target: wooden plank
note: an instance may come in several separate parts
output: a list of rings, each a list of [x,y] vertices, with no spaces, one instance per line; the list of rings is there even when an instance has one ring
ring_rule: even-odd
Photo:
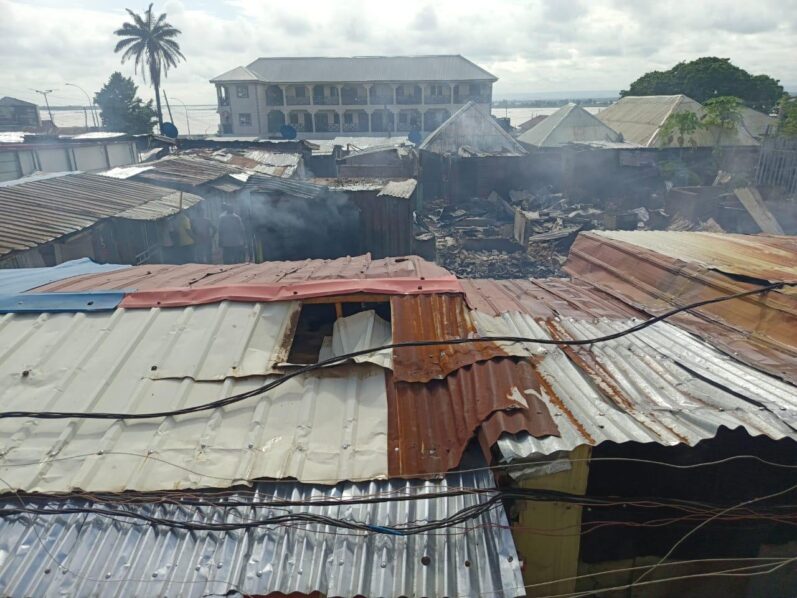
[[[785,234],[782,228],[772,213],[769,211],[757,189],[753,187],[746,187],[744,188],[737,188],[734,192],[736,196],[763,232],[770,234],[781,235]]]

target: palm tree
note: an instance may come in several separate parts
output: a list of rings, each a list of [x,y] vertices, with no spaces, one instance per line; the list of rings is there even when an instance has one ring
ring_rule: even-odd
[[[133,22],[125,22],[114,34],[123,38],[116,45],[114,51],[119,52],[123,49],[122,62],[134,57],[136,73],[140,71],[145,82],[147,81],[147,70],[155,91],[157,115],[160,128],[163,124],[160,95],[161,75],[165,77],[170,67],[175,67],[180,59],[185,59],[175,38],[182,32],[165,21],[167,15],[163,13],[156,18],[152,11],[152,2],[142,16],[126,8]]]

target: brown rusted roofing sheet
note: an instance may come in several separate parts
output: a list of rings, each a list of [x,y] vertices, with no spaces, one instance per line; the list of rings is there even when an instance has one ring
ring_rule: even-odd
[[[112,273],[74,277],[34,289],[40,292],[80,292],[96,290],[153,290],[165,288],[200,288],[223,285],[294,283],[298,282],[345,279],[356,280],[384,278],[416,278],[422,280],[430,279],[455,278],[448,271],[417,256],[393,257],[374,261],[369,254],[330,260],[276,261],[256,264],[215,265],[197,264],[175,265],[147,265],[128,268]]]
[[[404,477],[421,476],[448,470],[457,466],[467,445],[485,421],[501,412],[515,418],[514,432],[525,431],[536,437],[558,436],[559,432],[545,405],[539,398],[539,377],[531,361],[502,358],[465,366],[443,379],[420,383],[396,381],[395,376],[388,376],[388,469],[390,477]],[[499,422],[488,430],[482,443],[487,452],[502,433]]]
[[[772,282],[797,280],[797,263],[794,258],[797,253],[797,236],[749,235],[718,233],[674,231],[595,231],[583,235],[590,238],[617,241],[638,247],[681,262],[694,263],[713,270]]]
[[[565,269],[571,275],[651,315],[657,315],[672,308],[703,300],[753,289],[768,281],[797,280],[797,239],[781,237],[729,235],[706,235],[702,233],[680,233],[670,238],[672,247],[665,247],[664,233],[651,240],[635,242],[647,238],[644,234],[628,236],[635,244],[622,240],[615,234],[581,233],[572,248]],[[789,288],[702,307],[673,317],[671,322],[697,335],[741,361],[797,384],[797,289]],[[728,255],[717,253],[720,246]],[[689,235],[700,235],[694,241]]]
[[[395,343],[410,341],[439,340],[462,338],[477,335],[463,296],[451,294],[436,294],[432,295],[391,296],[392,335]],[[393,361],[394,376],[397,381],[412,382],[424,382],[435,379],[442,379],[459,368],[507,354],[494,343],[467,343],[465,344],[399,348],[394,350]]]
[[[592,318],[596,317],[619,318],[639,317],[642,313],[622,303],[610,295],[599,290],[587,283],[576,280],[550,278],[548,279],[512,279],[508,280],[472,279],[461,281],[468,305],[472,309],[495,316],[508,312],[520,312],[544,319],[558,316],[576,318]]]

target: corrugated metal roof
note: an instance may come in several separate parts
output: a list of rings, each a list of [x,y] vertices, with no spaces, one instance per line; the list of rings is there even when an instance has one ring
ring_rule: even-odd
[[[538,397],[539,382],[535,367],[531,362],[508,359],[495,359],[463,367],[443,379],[420,383],[397,382],[394,378],[388,380],[389,441],[388,454],[390,476],[411,476],[428,475],[454,468],[459,464],[468,443],[478,432],[483,439],[482,447],[488,457],[492,445],[507,428],[481,434],[481,426],[497,413],[521,413],[522,425],[510,431],[514,433],[522,431],[541,437],[559,433],[556,425],[545,406]]]
[[[562,435],[537,438],[525,433],[501,438],[497,445],[506,459],[533,457],[571,450],[580,445],[596,445],[606,441],[693,445],[716,435],[720,427],[745,429],[750,435],[764,435],[776,439],[787,437],[797,440],[797,388],[738,362],[671,324],[658,323],[641,331],[616,340],[584,347],[549,350],[537,368],[547,383],[539,395],[553,416]],[[557,338],[587,339],[623,330],[637,321],[600,319],[594,321],[565,319],[547,324]],[[524,326],[530,316],[515,314],[510,320]]]
[[[797,243],[793,237],[718,235],[706,233],[667,232],[627,233],[602,231],[580,234],[572,248],[564,268],[567,272],[619,299],[652,315],[697,301],[754,289],[767,281],[797,280]],[[772,374],[797,383],[797,288],[787,288],[767,293],[705,306],[674,316],[670,321],[698,335],[742,361]]]
[[[671,114],[686,112],[693,112],[700,116],[704,115],[704,109],[698,102],[684,95],[660,96],[625,96],[596,115],[598,119],[622,135],[624,140],[639,144],[646,147],[658,147],[668,144],[661,137],[661,129]],[[725,134],[726,141],[722,145],[756,146],[758,142],[741,126],[735,135]],[[698,147],[713,147],[716,143],[715,135],[712,131],[700,130],[690,136]],[[677,142],[673,141],[670,147],[677,147]],[[690,146],[691,142],[684,145]]]
[[[125,293],[110,291],[101,292],[79,293],[25,293],[14,295],[0,295],[0,314],[6,313],[47,312],[84,312],[107,311],[115,309],[121,302]]]
[[[259,77],[254,73],[245,67],[239,66],[211,79],[211,83],[218,82],[252,81],[260,81]]]
[[[201,288],[222,285],[265,284],[288,284],[307,281],[384,279],[390,278],[427,280],[434,279],[456,279],[447,270],[418,256],[396,257],[375,260],[368,254],[358,256],[338,258],[333,260],[313,259],[298,261],[274,261],[257,264],[213,265],[196,264],[176,265],[148,265],[131,267],[121,271],[81,276],[46,285],[35,290],[43,292],[72,292],[98,290],[151,290],[179,287]]]
[[[0,295],[18,294],[43,285],[79,276],[110,272],[128,268],[128,265],[112,264],[98,264],[87,258],[68,261],[52,267],[30,268],[16,268],[0,269]]]
[[[573,103],[569,103],[517,137],[518,141],[537,147],[558,147],[574,141],[620,141],[620,135],[583,108]]]
[[[511,597],[524,595],[520,564],[503,509],[492,509],[463,525],[407,537],[359,533],[322,526],[272,526],[233,532],[187,532],[113,520],[92,514],[76,513],[59,516],[7,516],[0,519],[0,536],[5,556],[0,563],[0,591],[5,595],[61,596],[66,595],[164,596],[195,597],[233,593],[262,595],[318,592],[325,596],[418,597],[496,595]],[[232,501],[248,503],[275,500],[300,501],[350,499],[378,494],[396,496],[470,488],[490,489],[496,486],[490,472],[454,473],[436,482],[389,481],[340,485],[330,488],[284,482],[255,484],[251,492],[237,492],[226,498]],[[393,526],[415,521],[439,520],[486,499],[481,495],[469,495],[343,506],[290,507],[292,511]],[[173,503],[126,505],[131,510],[165,518],[232,523],[243,519],[283,514],[287,509],[189,507]],[[2,506],[17,508],[21,504],[45,508],[91,506],[83,498],[7,498]],[[424,556],[432,559],[427,566],[422,563]],[[104,508],[119,508],[101,503]]]
[[[408,199],[412,197],[417,185],[417,180],[413,179],[408,179],[401,181],[391,181],[386,184],[378,194],[378,196],[387,196]]]
[[[104,218],[117,217],[140,219],[157,219],[173,213],[180,196],[174,191],[129,180],[115,180],[97,175],[80,173],[27,182],[9,187],[0,188],[0,255],[16,250],[28,249],[57,238],[90,227]],[[189,206],[202,200],[198,197],[190,194],[183,194],[183,203]]]
[[[371,56],[349,57],[270,57],[257,59],[245,68],[239,67],[214,78],[211,82],[250,80],[247,76],[252,73],[263,82],[284,83],[403,81],[496,81],[496,77],[460,55],[428,55],[424,56]]]
[[[135,179],[161,185],[177,184],[196,187],[216,181],[221,178],[232,174],[244,172],[243,168],[231,164],[227,164],[199,154],[178,154],[147,163],[150,168],[135,175]]]
[[[748,235],[721,233],[674,231],[592,231],[587,236],[614,240],[644,248],[665,256],[687,262],[693,262],[714,270],[773,282],[788,281],[797,281],[797,236]]]
[[[453,339],[474,336],[476,330],[462,296],[453,294],[391,296],[391,312],[394,342]],[[441,379],[464,366],[506,355],[495,343],[486,343],[474,344],[439,345],[398,348],[394,350],[393,366],[395,381],[412,382],[427,382],[434,379]]]
[[[487,109],[474,102],[470,101],[444,122],[419,145],[419,149],[443,155],[489,156],[522,156],[527,154],[526,150],[500,126]]]
[[[208,412],[148,420],[0,420],[0,475],[12,488],[41,492],[64,492],[79,488],[91,491],[155,490],[229,486],[264,477],[294,477],[304,481],[384,478],[387,474],[387,418],[385,378],[381,367],[365,364],[338,368],[292,379],[268,394]],[[149,412],[202,404],[263,385],[272,363],[283,360],[289,337],[285,335],[296,312],[295,304],[220,304],[182,309],[118,310],[110,313],[42,314],[7,314],[0,319],[0,378],[3,382],[0,397],[5,410]]]
[[[298,198],[309,199],[319,198],[329,193],[329,188],[309,182],[262,174],[250,176],[246,186],[254,193],[274,194],[278,193]]]

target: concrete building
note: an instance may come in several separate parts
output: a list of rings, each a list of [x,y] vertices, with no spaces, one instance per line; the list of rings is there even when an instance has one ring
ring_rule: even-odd
[[[284,125],[290,125],[301,139],[333,137],[342,133],[383,136],[395,132],[432,132],[470,100],[489,107],[496,77],[460,55],[441,56],[261,58],[245,67],[238,67],[211,80],[216,87],[220,120],[219,133],[226,135],[262,135],[279,136]]]
[[[7,96],[0,98],[0,131],[17,131],[23,128],[36,128],[41,126],[41,121],[38,108],[36,104]]]

